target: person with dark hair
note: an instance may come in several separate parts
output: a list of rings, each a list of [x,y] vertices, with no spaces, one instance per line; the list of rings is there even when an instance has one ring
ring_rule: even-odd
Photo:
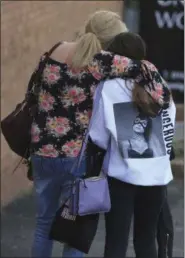
[[[146,44],[142,38],[141,37],[141,36],[135,33],[129,32],[122,32],[114,37],[114,38],[109,45],[107,49],[109,51],[118,55],[122,55],[123,51],[127,57],[137,60],[141,60],[145,59],[146,55]]]
[[[174,234],[173,221],[171,212],[167,196],[165,200],[165,201],[160,213],[158,222],[157,231],[158,254],[158,258],[172,258],[173,254],[173,244]],[[130,58],[132,57],[133,59],[140,60],[146,58],[146,48],[147,50],[146,44],[142,38],[137,34],[129,32],[124,32],[126,33],[121,33],[114,38],[114,39],[109,46],[108,50],[111,52],[122,55],[124,55]],[[170,155],[170,160],[174,160],[175,158],[175,154],[173,146],[172,147]],[[133,151],[131,151],[131,156],[134,156]],[[153,154],[152,149],[151,151],[151,157]]]
[[[125,258],[132,215],[134,214],[134,247],[137,258],[163,258],[164,250],[172,258],[168,241],[169,233],[172,223],[170,211],[166,195],[167,191],[166,185],[173,179],[169,157],[169,152],[165,145],[162,128],[162,123],[165,123],[162,116],[167,114],[173,126],[175,122],[175,106],[171,96],[170,105],[167,109],[161,109],[143,89],[142,87],[138,87],[130,80],[114,79],[105,82],[99,86],[95,94],[91,128],[90,129],[90,145],[96,145],[106,151],[102,169],[108,176],[111,199],[111,211],[105,215],[106,223],[106,237],[104,254],[104,258]],[[140,60],[144,58],[146,54],[146,45],[139,35],[128,32],[117,35],[108,47],[108,51],[135,59]],[[133,141],[133,131],[137,134],[146,132],[149,121],[152,121],[152,130],[150,130],[150,139],[142,138],[143,147],[136,144],[137,140],[135,136]],[[120,151],[120,147],[121,143],[129,140],[132,150],[127,148],[128,156],[124,156],[125,150]],[[157,254],[155,243],[157,235],[159,249]],[[150,140],[151,149],[147,146]],[[163,218],[168,218],[168,224]],[[155,136],[160,132],[160,137]],[[143,150],[138,150],[138,148],[143,148]]]

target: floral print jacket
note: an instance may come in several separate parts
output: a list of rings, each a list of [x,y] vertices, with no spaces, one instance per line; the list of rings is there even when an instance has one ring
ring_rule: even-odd
[[[31,153],[34,154],[50,157],[76,157],[78,154],[81,147],[83,137],[88,125],[91,115],[93,100],[93,93],[100,80],[109,79],[107,78],[124,77],[125,71],[127,76],[132,77],[133,69],[129,70],[127,69],[130,65],[131,60],[125,57],[121,57],[108,52],[103,51],[96,55],[87,69],[79,70],[75,70],[69,67],[67,64],[59,62],[49,58],[44,68],[38,94],[38,106],[31,129]],[[39,61],[42,62],[43,58]]]

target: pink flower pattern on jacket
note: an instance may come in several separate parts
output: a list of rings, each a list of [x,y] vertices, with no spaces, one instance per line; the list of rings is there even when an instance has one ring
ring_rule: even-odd
[[[35,123],[33,123],[31,129],[31,138],[32,142],[36,143],[39,142],[40,138],[40,131],[39,126]]]
[[[86,111],[86,110],[83,112],[76,112],[76,121],[80,126],[82,128],[87,128],[88,126],[92,111]]]
[[[47,112],[53,109],[53,105],[55,102],[55,100],[53,96],[49,93],[43,90],[42,90],[39,95],[39,108],[42,112],[43,111]]]
[[[155,86],[156,90],[152,92],[152,95],[153,99],[158,100],[160,100],[162,103],[162,96],[161,98],[162,94],[162,89],[160,84],[156,84]]]
[[[163,103],[168,101],[167,97],[167,87],[165,82],[161,76],[157,73],[157,70],[154,65],[146,61],[143,61],[143,67],[147,67],[151,71],[153,85],[156,86],[154,90],[148,86],[148,81],[144,79],[143,75],[140,71],[140,68],[134,60],[131,60],[125,57],[121,57],[105,51],[102,51],[95,56],[87,68],[79,70],[71,69],[67,64],[56,61],[50,58],[47,61],[45,65],[41,82],[38,86],[39,89],[37,101],[38,99],[38,107],[35,114],[31,129],[31,154],[36,154],[49,157],[76,157],[80,150],[83,136],[88,126],[89,120],[91,116],[94,92],[97,86],[101,80],[110,79],[117,77],[128,78],[134,78],[131,76],[135,76],[135,82],[140,83],[156,102],[162,105]],[[37,67],[45,60],[41,57],[39,65]]]
[[[82,78],[84,74],[85,76],[86,72],[86,71],[81,69],[77,69],[71,68],[69,70],[68,68],[66,72],[69,77],[77,77],[80,78],[78,77]]]
[[[122,73],[126,72],[127,68],[128,70],[128,64],[129,66],[130,59],[116,55],[113,61],[112,67],[112,71],[113,70],[115,74],[117,74],[121,72],[124,72]]]
[[[146,60],[144,60],[142,61],[144,65],[145,65],[149,68],[150,68],[151,71],[157,71],[157,68],[154,66],[156,65],[154,65],[148,61]]]
[[[60,66],[56,65],[49,65],[47,64],[44,70],[43,74],[43,78],[46,83],[48,83],[48,85],[52,85],[56,83],[57,83],[61,76],[60,73]]]
[[[61,137],[67,134],[67,133],[70,129],[70,127],[69,120],[67,118],[63,117],[57,117],[51,118],[53,117],[48,117],[47,121],[46,126],[48,130],[48,133],[51,134],[56,137]]]
[[[63,92],[61,98],[61,100],[63,104],[63,106],[67,108],[68,107],[72,105],[73,106],[78,104],[86,100],[86,96],[83,89],[79,87],[75,86],[74,87],[66,88]]]
[[[72,140],[65,143],[62,147],[62,152],[65,153],[66,156],[71,157],[77,157],[77,156],[79,153],[81,147],[82,141],[83,140],[77,139],[76,140]]]
[[[59,156],[59,153],[58,152],[52,144],[46,144],[48,145],[44,145],[40,148],[39,149],[36,153],[38,155],[49,157],[53,157],[54,158]]]

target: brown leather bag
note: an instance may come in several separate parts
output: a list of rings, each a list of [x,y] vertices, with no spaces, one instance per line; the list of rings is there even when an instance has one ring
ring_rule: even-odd
[[[52,53],[61,43],[61,41],[54,46],[50,50],[50,51],[45,53],[44,58],[40,62],[37,71],[33,73],[30,79],[28,86],[28,90],[24,100],[16,106],[15,110],[6,117],[1,121],[1,129],[4,136],[11,150],[23,158],[27,159],[29,156],[29,149],[31,140],[31,136],[30,132],[34,114],[37,108],[37,102],[38,104],[37,98],[41,81],[43,71],[46,63],[49,57]]]

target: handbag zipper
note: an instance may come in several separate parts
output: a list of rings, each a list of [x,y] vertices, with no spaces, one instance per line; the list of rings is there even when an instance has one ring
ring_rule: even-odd
[[[103,179],[103,176],[98,176],[94,177],[87,178],[84,180],[91,181],[96,181],[100,179]]]

